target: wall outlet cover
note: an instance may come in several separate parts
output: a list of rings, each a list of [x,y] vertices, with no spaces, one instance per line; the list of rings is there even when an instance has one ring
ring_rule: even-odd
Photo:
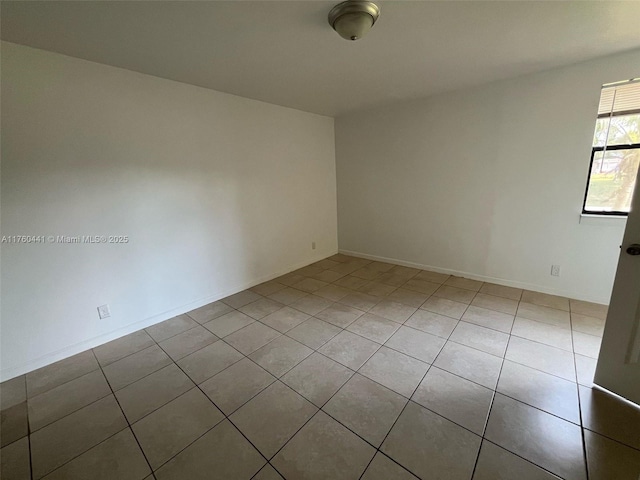
[[[107,318],[111,316],[110,309],[108,303],[104,305],[100,306],[97,308],[100,319],[102,319]]]

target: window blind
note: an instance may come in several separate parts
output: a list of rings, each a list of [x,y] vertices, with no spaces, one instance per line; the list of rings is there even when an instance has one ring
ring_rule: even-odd
[[[600,102],[598,109],[598,118],[629,114],[640,113],[640,79],[634,79],[627,82],[617,84],[603,87]]]

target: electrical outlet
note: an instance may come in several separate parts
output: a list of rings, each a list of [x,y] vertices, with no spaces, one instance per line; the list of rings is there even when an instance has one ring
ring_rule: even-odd
[[[316,248],[316,242],[312,242],[311,245],[312,250],[315,250]]]
[[[560,276],[560,266],[558,265],[552,265],[551,268],[551,275],[554,276]]]
[[[104,319],[109,317],[111,316],[110,309],[108,304],[107,304],[97,307],[97,308],[99,316],[100,319]]]

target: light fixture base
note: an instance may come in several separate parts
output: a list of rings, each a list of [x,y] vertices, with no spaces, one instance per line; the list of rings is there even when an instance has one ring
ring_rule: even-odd
[[[362,37],[375,23],[379,17],[380,13],[380,9],[375,3],[364,0],[347,0],[333,7],[329,13],[328,18],[328,22],[336,32],[345,39],[356,40]],[[339,26],[339,20],[350,17],[352,18],[355,16],[360,16],[371,24],[362,31],[355,31],[351,33],[342,31]]]

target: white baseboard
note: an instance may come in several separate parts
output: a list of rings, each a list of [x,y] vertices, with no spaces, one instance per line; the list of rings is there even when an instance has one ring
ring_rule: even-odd
[[[597,298],[590,298],[577,291],[571,291],[551,288],[544,286],[523,282],[476,274],[474,273],[450,269],[391,258],[340,249],[339,253],[351,256],[377,261],[389,263],[447,274],[464,277],[469,279],[492,283],[505,286],[534,291],[580,300],[603,304],[608,304],[609,299]]]
[[[283,275],[321,260],[337,253],[337,249],[327,252],[315,254],[312,259],[292,265],[275,273],[255,279],[244,284],[223,290],[206,297],[130,324],[110,332],[75,344],[44,355],[16,366],[0,369],[0,378],[2,382],[56,362],[142,329],[148,327],[203,306]]]

